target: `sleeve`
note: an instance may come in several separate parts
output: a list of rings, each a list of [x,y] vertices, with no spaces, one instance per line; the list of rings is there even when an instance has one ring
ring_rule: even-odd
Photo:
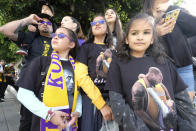
[[[82,63],[77,61],[75,67],[75,73],[77,85],[83,89],[83,90],[92,101],[93,104],[99,109],[101,109],[106,103],[103,98],[100,91],[99,90],[91,79],[88,73],[88,69],[87,65],[86,65]]]
[[[38,33],[39,32],[21,32],[21,30],[18,34],[18,38],[16,42],[16,44],[20,47],[24,44],[28,45],[31,44],[34,39]]]
[[[80,117],[82,116],[82,97],[80,93],[79,93],[76,106],[75,112],[79,112],[80,114],[79,118]]]
[[[83,45],[82,45],[78,54],[76,60],[86,65],[88,65],[88,58],[89,50],[88,52],[89,48],[89,44],[85,44]]]
[[[183,9],[181,9],[177,20],[177,24],[181,27],[180,28],[184,34],[188,37],[190,37],[196,35],[196,25],[195,27],[196,21],[196,17],[190,14],[186,11]]]
[[[178,74],[176,70],[176,68],[173,63],[172,64],[169,60],[168,63],[171,74],[172,82],[173,80],[174,94],[175,94],[184,90],[187,88],[186,84],[184,82]]]
[[[123,126],[123,130],[128,131],[149,131],[148,127],[146,125],[140,117],[135,114],[133,110],[132,110],[128,104],[126,104],[124,99],[121,93],[118,93],[113,91],[109,91],[110,103],[115,120],[122,128]]]
[[[105,89],[112,91],[113,91],[117,92],[122,93],[122,83],[120,75],[120,70],[119,66],[117,62],[117,58],[115,57],[113,57],[112,62],[111,62],[107,78],[107,83],[106,81]]]
[[[41,65],[40,63],[41,57],[36,57],[38,58],[33,59],[30,64],[25,70],[21,76],[21,78],[20,78],[22,82],[19,85],[20,87],[30,90],[34,92],[36,91],[36,86],[40,77],[41,71]]]
[[[19,88],[17,95],[17,99],[28,109],[34,114],[44,119],[46,118],[48,111],[49,110],[51,109],[48,107],[35,96],[34,92],[31,91],[27,89],[21,88]]]

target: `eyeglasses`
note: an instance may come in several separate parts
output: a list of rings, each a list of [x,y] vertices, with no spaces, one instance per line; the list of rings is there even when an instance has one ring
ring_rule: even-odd
[[[52,23],[51,22],[47,22],[42,20],[43,21],[41,21],[38,23],[45,24],[46,23],[48,25],[52,25]]]
[[[71,41],[72,41],[70,37],[62,33],[58,34],[54,33],[53,32],[50,36],[53,38],[57,36],[58,38],[62,39],[66,37]]]
[[[90,26],[95,26],[97,23],[102,24],[106,21],[104,20],[100,20],[98,21],[94,21],[90,23],[92,25]]]

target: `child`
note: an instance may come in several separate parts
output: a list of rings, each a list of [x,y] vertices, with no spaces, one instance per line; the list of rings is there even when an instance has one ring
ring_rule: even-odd
[[[61,27],[65,27],[72,30],[73,31],[77,34],[78,38],[79,46],[80,46],[84,43],[85,39],[85,37],[82,30],[80,23],[74,18],[70,16],[66,16],[62,19],[61,23]]]
[[[165,56],[163,50],[162,46],[158,43],[156,34],[155,25],[154,19],[146,14],[139,14],[130,20],[130,21],[127,25],[125,37],[123,43],[119,49],[117,58],[113,58],[112,62],[110,66],[106,87],[110,90],[109,93],[112,111],[113,111],[115,119],[118,123],[121,129],[125,131],[129,130],[132,131],[140,130],[145,131],[150,130],[154,131],[163,129],[164,130],[175,129],[177,124],[176,117],[176,112],[175,107],[173,102],[175,95],[181,92],[185,92],[186,86],[177,74],[175,67]],[[159,83],[162,83],[167,89],[168,93],[167,94],[169,100],[167,104],[161,102],[159,97],[155,98],[156,96],[155,89],[151,88],[153,90],[150,94],[147,88],[148,87],[154,86]],[[158,76],[148,72],[150,68],[150,71],[155,68]],[[148,81],[138,81],[138,74],[139,78],[143,78],[148,77]],[[150,108],[152,105],[153,101],[154,108]],[[157,103],[158,98],[160,103]],[[171,112],[170,114],[167,112]]]
[[[113,43],[115,50],[117,47],[118,43],[120,43],[123,39],[123,34],[122,25],[118,15],[117,16],[117,12],[113,9],[107,9],[105,13],[105,18],[110,28],[110,30],[113,34]]]
[[[74,32],[66,28],[60,27],[62,28],[57,29],[56,33],[52,34],[52,47],[54,50],[51,56],[43,56],[39,57],[32,61],[25,73],[24,78],[22,78],[24,81],[18,91],[17,97],[22,104],[32,112],[35,114],[32,118],[32,122],[31,129],[33,131],[45,130],[46,128],[53,129],[62,129],[70,127],[74,131],[78,129],[77,120],[80,115],[81,117],[82,109],[82,105],[81,98],[78,87],[82,87],[85,93],[87,93],[90,98],[95,106],[103,112],[103,115],[108,114],[104,112],[107,110],[107,106],[100,93],[96,86],[91,82],[86,81],[81,81],[80,77],[77,72],[80,70],[75,64],[74,59],[76,56],[79,47],[77,37]]]
[[[158,20],[160,19],[156,27],[158,34],[161,38],[163,40],[162,43],[164,46],[169,57],[170,57],[174,60],[176,68],[178,73],[184,81],[188,86],[187,90],[191,99],[192,102],[193,100],[195,95],[194,86],[194,81],[193,68],[192,57],[191,48],[187,41],[187,38],[196,35],[196,27],[195,25],[196,17],[191,15],[188,13],[183,9],[177,6],[172,6],[169,4],[169,0],[144,0],[144,11],[147,11],[152,15]],[[180,9],[180,12],[176,21],[177,22],[173,22],[173,19],[170,20],[166,22],[164,20],[163,15],[170,11],[174,10],[176,9]]]
[[[41,13],[46,14],[52,17],[54,16],[54,10],[52,6],[47,2],[43,0],[41,1],[39,1],[39,5],[41,8]],[[26,43],[22,43],[20,48],[17,52],[16,50],[16,54],[23,55],[25,55],[25,57],[28,53],[28,48],[29,48],[27,44]],[[29,25],[28,28],[29,31],[32,32],[36,32],[37,30],[37,26],[35,25]],[[56,28],[56,24],[53,24],[55,31],[57,27]]]
[[[108,93],[104,88],[106,81],[106,75],[102,75],[98,74],[97,73],[96,69],[100,68],[99,69],[103,70],[103,64],[98,64],[95,62],[100,62],[99,57],[101,54],[102,56],[104,52],[107,54],[111,54],[105,52],[107,49],[112,47],[112,36],[110,32],[109,28],[105,19],[102,15],[98,15],[94,17],[92,22],[91,23],[91,27],[89,32],[87,41],[83,44],[80,50],[77,60],[79,62],[75,63],[81,68],[81,72],[77,75],[83,75],[90,76],[90,78],[99,89],[101,92],[104,98],[108,99]],[[83,116],[81,122],[81,131],[99,131],[101,127],[102,122],[102,118],[101,114],[94,106],[86,95],[82,95],[83,103]],[[106,117],[104,117],[104,119],[109,120],[111,120],[111,114]],[[111,112],[111,110],[109,106],[107,110],[107,112]],[[85,78],[84,78],[80,80],[85,80]],[[100,66],[97,68],[96,65]],[[109,55],[108,55],[108,56],[112,57]]]

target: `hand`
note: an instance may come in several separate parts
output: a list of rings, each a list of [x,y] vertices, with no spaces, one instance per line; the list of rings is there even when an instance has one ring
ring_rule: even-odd
[[[28,25],[28,30],[32,32],[36,32],[36,27],[32,25]]]
[[[22,19],[26,22],[28,23],[26,24],[38,24],[38,21],[43,20],[36,15],[37,14],[31,14],[31,15],[27,17],[24,19]]]
[[[63,129],[67,127],[66,123],[64,123],[64,120],[66,119],[64,119],[67,115],[68,117],[68,114],[61,111],[54,111],[55,115],[54,113],[54,116],[51,117],[50,122],[54,124],[55,125],[57,125],[59,129]]]
[[[79,112],[73,112],[71,115],[71,119],[68,123],[67,125],[69,126],[73,125],[75,121],[79,118],[80,114]]]
[[[176,21],[172,20],[172,19],[166,22],[165,23],[163,18],[156,26],[156,29],[159,36],[162,36],[167,34],[171,32],[175,25]]]
[[[111,109],[106,103],[100,110],[105,121],[106,120],[114,120],[114,117]]]

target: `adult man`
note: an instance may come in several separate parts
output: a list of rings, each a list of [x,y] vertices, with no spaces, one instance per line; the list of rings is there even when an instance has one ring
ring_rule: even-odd
[[[52,50],[51,43],[51,39],[50,34],[54,31],[53,28],[53,22],[52,18],[48,15],[43,13],[38,15],[32,14],[26,18],[10,22],[0,27],[0,32],[7,36],[9,38],[16,42],[16,44],[20,46],[21,43],[29,44],[30,47],[28,51],[28,55],[26,56],[25,57],[25,63],[21,70],[20,75],[20,76],[24,75],[25,70],[30,63],[35,57],[43,55],[46,56],[50,54]],[[21,117],[19,131],[26,131],[30,130],[31,124],[31,115],[32,115],[27,109],[22,106],[21,109]],[[25,26],[31,24],[37,24],[38,26],[38,32],[20,32],[20,29]],[[18,86],[22,85],[23,81],[19,78],[17,82],[17,86]]]

